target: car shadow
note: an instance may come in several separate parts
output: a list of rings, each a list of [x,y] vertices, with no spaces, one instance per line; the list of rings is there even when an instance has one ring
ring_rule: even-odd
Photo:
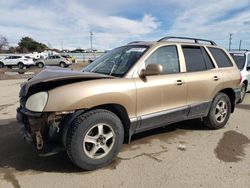
[[[20,133],[20,129],[18,124],[15,119],[8,119],[4,120],[0,120],[0,168],[12,168],[18,171],[25,171],[30,170],[38,172],[53,172],[64,173],[83,172],[83,170],[77,167],[72,163],[68,157],[66,152],[61,152],[52,156],[43,157],[39,156],[37,150],[33,146],[29,144],[25,141]],[[199,131],[208,130],[203,125],[200,120],[193,120],[189,121],[185,121],[180,123],[171,124],[161,128],[155,129],[134,135],[132,139],[131,146],[127,144],[126,148],[130,149],[134,145],[141,144],[145,141],[149,141],[153,138],[158,138],[162,135],[166,138],[170,136],[176,136],[180,133],[177,132],[193,131],[197,130]]]

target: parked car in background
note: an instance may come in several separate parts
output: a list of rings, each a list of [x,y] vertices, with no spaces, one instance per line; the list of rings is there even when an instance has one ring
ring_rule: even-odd
[[[250,90],[250,51],[231,51],[230,53],[237,65],[237,66],[241,72],[241,96],[238,102],[239,103],[241,103],[244,99],[246,92],[249,92]]]
[[[34,64],[34,63],[33,59],[29,56],[14,55],[12,56],[8,56],[3,59],[0,59],[0,68],[2,68],[6,66],[11,68],[14,67],[19,67],[17,68],[21,69],[35,65]]]
[[[54,69],[45,69],[22,85],[19,96],[20,106],[17,110],[17,119],[21,126],[26,139],[33,142],[40,151],[48,146],[53,147],[58,145],[65,149],[70,159],[78,166],[83,169],[92,170],[102,167],[110,163],[116,156],[124,143],[129,143],[132,135],[180,121],[199,118],[203,121],[204,125],[211,129],[219,129],[225,126],[234,110],[240,94],[240,72],[229,53],[224,49],[219,47],[212,41],[179,37],[165,37],[157,41],[149,42],[133,42],[110,51],[87,66],[81,71]],[[179,39],[188,39],[192,42],[180,42]]]
[[[59,66],[65,68],[63,67],[67,67],[73,64],[72,63],[72,62],[58,54],[56,55],[48,56],[48,57],[44,59],[40,59],[36,61],[35,62],[36,66],[40,67],[38,68],[43,68],[45,66]]]
[[[75,57],[67,54],[61,54],[62,57],[66,58],[66,59],[71,61],[73,63],[77,63],[77,61]]]

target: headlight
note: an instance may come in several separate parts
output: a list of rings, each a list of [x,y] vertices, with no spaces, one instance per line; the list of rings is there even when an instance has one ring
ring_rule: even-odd
[[[44,109],[46,105],[48,98],[48,93],[46,92],[40,92],[38,93],[37,93],[29,97],[27,101],[25,106],[26,108],[27,109],[31,111],[38,112],[42,112]]]

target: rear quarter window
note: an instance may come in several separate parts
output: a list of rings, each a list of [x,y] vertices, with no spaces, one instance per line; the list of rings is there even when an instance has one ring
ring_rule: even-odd
[[[218,48],[208,47],[208,48],[210,52],[214,58],[219,68],[220,67],[232,67],[233,65],[231,61],[227,55],[223,50]]]

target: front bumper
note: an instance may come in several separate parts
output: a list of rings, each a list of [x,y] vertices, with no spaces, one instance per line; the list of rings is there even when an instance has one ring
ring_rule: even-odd
[[[17,108],[17,113],[16,118],[21,127],[21,131],[24,137],[24,139],[30,143],[37,144],[35,145],[42,144],[43,146],[43,143],[38,143],[37,136],[41,135],[41,131],[42,132],[44,133],[46,125],[46,114],[38,113],[31,112],[22,107],[18,107],[20,108]]]

